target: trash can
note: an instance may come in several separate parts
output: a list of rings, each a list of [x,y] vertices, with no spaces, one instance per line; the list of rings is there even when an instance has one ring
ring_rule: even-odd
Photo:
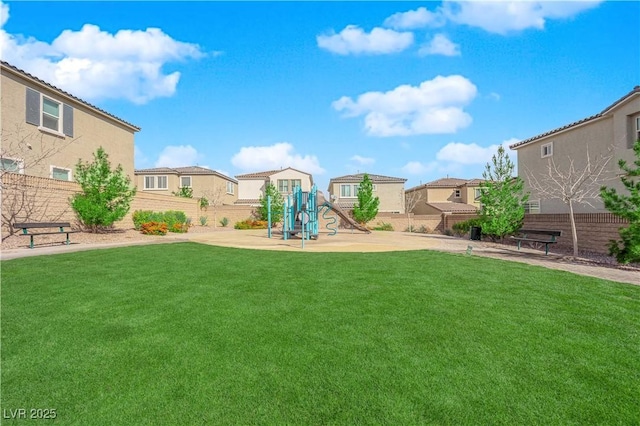
[[[470,230],[470,240],[481,240],[481,227],[476,226],[472,226]]]

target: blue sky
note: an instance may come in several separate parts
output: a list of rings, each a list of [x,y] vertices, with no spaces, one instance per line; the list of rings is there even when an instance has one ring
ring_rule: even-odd
[[[221,171],[229,176],[290,166],[312,173],[320,189],[326,190],[329,178],[359,172],[407,178],[406,188],[447,176],[465,178],[479,177],[499,145],[513,143],[597,113],[640,84],[640,2],[524,2],[262,2],[0,2],[0,53],[3,59],[142,128],[136,135],[135,168],[199,165]]]

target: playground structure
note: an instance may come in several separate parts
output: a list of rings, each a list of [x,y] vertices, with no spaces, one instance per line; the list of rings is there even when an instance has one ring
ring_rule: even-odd
[[[338,219],[334,216],[328,216],[329,212],[333,212],[345,222],[351,225],[352,229],[356,229],[370,234],[370,230],[354,221],[351,217],[338,206],[326,200],[321,191],[320,193],[314,184],[309,192],[302,191],[301,187],[296,186],[291,195],[284,198],[283,223],[283,239],[287,239],[300,235],[304,245],[305,240],[314,240],[318,238],[319,234],[319,221],[320,215],[327,221],[326,228],[330,231],[329,236],[336,235],[338,231]],[[268,202],[269,219],[268,223],[269,235],[269,239],[271,236],[271,215],[270,202]]]

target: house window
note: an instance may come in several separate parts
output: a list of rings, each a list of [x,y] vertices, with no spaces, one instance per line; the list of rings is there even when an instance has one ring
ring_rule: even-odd
[[[540,212],[540,200],[529,200],[524,206],[525,213],[530,214],[539,214]]]
[[[0,170],[8,172],[17,173],[24,173],[24,161],[19,159],[12,158],[8,158],[4,157],[6,158],[1,158],[0,165]]]
[[[41,130],[54,133],[61,136],[65,135],[73,137],[73,108],[69,105],[62,103],[44,95],[35,90],[26,87],[26,122],[37,126]]]
[[[460,198],[461,196],[461,191],[460,189],[456,189],[455,188],[454,193],[455,198]]]
[[[633,142],[635,143],[638,140],[640,140],[640,116],[637,116],[635,120],[635,130],[636,138]]]
[[[375,191],[377,191],[377,184],[373,184],[372,186],[372,190]]]
[[[54,179],[66,181],[71,181],[72,173],[70,169],[53,166],[51,166],[51,172],[50,177]]]
[[[542,158],[549,157],[553,155],[553,144],[552,142],[547,144],[542,145],[541,150],[541,156]]]
[[[191,181],[192,183],[192,180],[190,176],[183,176],[180,178],[181,188],[191,188],[192,186]]]
[[[482,192],[481,188],[475,188],[474,191],[474,200],[479,200],[481,198]]]
[[[352,187],[351,185],[347,184],[344,184],[340,185],[340,196],[343,198],[348,198],[352,197],[351,193]]]
[[[359,184],[354,184],[353,187],[353,196],[356,197],[359,191]]]
[[[288,193],[289,191],[289,180],[285,179],[281,180],[279,180],[277,181],[278,187],[278,191],[281,193]]]
[[[168,181],[167,176],[156,176],[150,175],[152,176],[145,176],[144,185],[144,190],[164,190],[168,189]]]
[[[234,186],[233,182],[227,182],[226,185],[226,190],[227,194],[234,194]]]
[[[301,187],[301,180],[299,179],[292,179],[291,182],[291,186],[292,190],[296,187]]]
[[[43,97],[42,110],[42,126],[55,131],[60,132],[61,104],[47,97]]]

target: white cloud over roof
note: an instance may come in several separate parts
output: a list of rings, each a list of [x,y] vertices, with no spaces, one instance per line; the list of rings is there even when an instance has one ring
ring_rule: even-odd
[[[333,108],[342,112],[344,117],[364,116],[365,131],[370,135],[379,137],[445,133],[454,133],[458,130],[468,126],[472,121],[471,116],[462,108],[474,99],[477,93],[477,88],[472,82],[460,75],[438,76],[431,80],[424,81],[417,86],[402,85],[386,92],[367,92],[358,96],[355,100],[350,97],[344,96],[332,103]]]
[[[354,25],[348,25],[339,34],[332,31],[326,34],[321,34],[316,37],[317,43],[319,47],[340,55],[359,54],[370,54],[374,55],[396,53],[404,50],[413,44],[414,36],[412,32],[399,32],[389,29],[375,27],[369,34],[359,27]]]
[[[144,31],[123,29],[113,33],[101,30],[97,25],[86,24],[79,31],[65,30],[49,44],[32,38],[7,33],[4,29],[0,30],[0,56],[3,60],[85,100],[116,99],[126,99],[135,103],[142,104],[159,97],[170,97],[175,93],[180,76],[178,71],[167,73],[162,69],[167,63],[200,58],[205,55],[199,45],[175,40],[158,28],[148,28]],[[0,23],[4,24],[9,17],[9,6],[0,2]]]
[[[293,145],[287,142],[282,142],[267,146],[256,146],[242,147],[239,152],[232,157],[231,162],[234,166],[246,172],[253,172],[269,170],[275,170],[290,167],[312,174],[322,174],[326,171],[320,166],[318,159],[315,155],[304,155],[296,154]]]
[[[518,139],[512,138],[505,141],[501,144],[495,144],[487,147],[482,147],[475,143],[468,144],[453,142],[446,145],[437,152],[436,157],[438,161],[443,161],[465,165],[487,164],[497,152],[500,145],[504,147],[512,160],[515,155],[515,151],[510,150],[509,145],[518,141]]]
[[[194,166],[199,164],[203,157],[192,145],[180,145],[178,146],[166,146],[160,154],[155,164],[155,167],[177,167]]]

